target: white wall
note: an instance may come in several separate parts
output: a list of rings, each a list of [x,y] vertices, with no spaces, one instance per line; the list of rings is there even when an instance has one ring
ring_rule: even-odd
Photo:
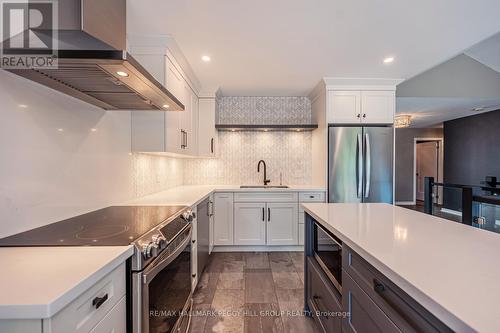
[[[0,71],[0,237],[9,235],[113,204],[118,204],[136,197],[177,186],[182,184],[182,161],[165,157],[130,154],[130,112],[122,111],[105,112],[87,104],[4,71]]]

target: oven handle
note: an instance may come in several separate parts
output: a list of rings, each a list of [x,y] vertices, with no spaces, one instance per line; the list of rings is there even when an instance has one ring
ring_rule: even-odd
[[[160,262],[151,267],[146,268],[143,273],[143,284],[149,284],[153,280],[155,276],[159,273],[168,265],[176,259],[177,257],[191,241],[191,237],[192,233],[191,226],[189,225],[190,230],[189,235],[170,255],[165,258]]]

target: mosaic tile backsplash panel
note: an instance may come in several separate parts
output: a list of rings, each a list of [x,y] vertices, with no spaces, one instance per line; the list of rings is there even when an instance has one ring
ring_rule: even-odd
[[[311,183],[312,158],[311,145],[312,139],[311,132],[219,132],[219,159],[192,159],[184,160],[184,168],[183,173],[185,185],[195,185],[204,184],[209,185],[218,184],[222,185],[239,184],[260,184],[263,180],[263,171],[257,173],[257,162],[262,159],[266,161],[268,179],[275,185],[279,184],[281,172],[283,176],[283,184],[290,184],[299,185]]]
[[[310,100],[306,97],[219,97],[217,100],[217,117],[216,122],[219,124],[309,124],[311,121],[311,105]]]

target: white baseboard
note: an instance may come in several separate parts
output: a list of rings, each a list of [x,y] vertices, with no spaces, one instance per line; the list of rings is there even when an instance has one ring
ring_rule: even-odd
[[[462,216],[462,212],[458,211],[445,208],[441,208],[440,210],[441,212],[457,216]]]
[[[214,246],[212,252],[300,252],[304,251],[304,247],[299,245],[295,246],[294,245],[290,246],[243,246],[227,245],[222,246]]]
[[[395,204],[396,205],[408,206],[411,205],[416,205],[416,202],[414,201],[396,201]]]

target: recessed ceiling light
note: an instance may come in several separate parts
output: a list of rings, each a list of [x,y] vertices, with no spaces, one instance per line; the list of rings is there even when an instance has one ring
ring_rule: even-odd
[[[28,105],[24,104],[19,104],[18,107],[21,108],[28,108]]]
[[[388,64],[393,62],[394,61],[394,57],[387,57],[382,61],[386,64]]]
[[[62,128],[58,128],[57,130],[58,132],[62,132],[65,130]]]
[[[128,77],[129,75],[129,74],[123,71],[117,71],[116,74],[122,77]]]
[[[91,128],[90,130],[91,132],[95,132],[98,130],[95,128]]]
[[[485,107],[476,107],[472,109],[472,111],[476,111],[477,112],[485,110]]]
[[[161,107],[165,108],[169,108],[169,105],[167,104],[165,104]]]
[[[202,61],[206,62],[210,62],[211,60],[210,56],[206,55],[204,55],[201,57]]]

